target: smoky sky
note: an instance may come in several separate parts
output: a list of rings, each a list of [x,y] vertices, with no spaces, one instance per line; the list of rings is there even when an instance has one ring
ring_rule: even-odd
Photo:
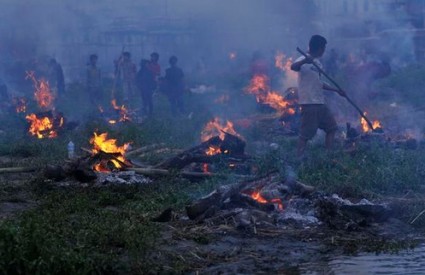
[[[350,24],[349,29],[354,29],[353,33],[343,32],[336,38],[329,41],[330,46],[344,49],[359,47],[362,43],[368,45],[367,41],[348,42],[340,39],[343,35],[355,37],[365,35],[358,30],[375,29],[374,35],[383,29],[408,28],[409,24],[395,17],[393,10],[382,10],[379,16],[379,24],[373,25],[363,18],[355,18],[356,14],[334,16],[325,14],[317,5],[321,1],[305,0],[142,0],[137,1],[123,0],[119,1],[107,0],[0,0],[1,6],[0,49],[3,59],[27,59],[37,55],[47,55],[55,57],[63,63],[66,71],[85,62],[89,53],[99,52],[100,62],[110,67],[110,62],[124,47],[133,53],[134,58],[138,60],[153,51],[158,51],[166,56],[177,54],[193,62],[199,55],[215,60],[224,56],[230,51],[244,52],[248,55],[257,49],[267,53],[277,49],[282,50],[291,55],[296,55],[295,48],[299,46],[306,48],[310,35],[320,33],[334,37],[338,26]],[[127,31],[153,31],[155,27],[163,32],[172,31],[185,33],[189,36],[188,40],[174,44],[167,40],[130,41],[125,38],[116,38],[107,41],[104,34],[119,29]],[[396,60],[406,60],[411,58],[413,52],[411,36],[404,33],[387,33],[388,40],[375,46]],[[347,0],[350,5],[357,0]],[[403,10],[397,10],[397,14],[403,13]],[[109,48],[104,50],[106,43]]]

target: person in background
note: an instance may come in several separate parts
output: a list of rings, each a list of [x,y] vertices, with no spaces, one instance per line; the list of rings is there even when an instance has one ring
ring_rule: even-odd
[[[65,91],[65,84],[63,71],[62,66],[55,60],[57,59],[52,58],[49,62],[49,67],[48,71],[50,88],[60,96],[64,95]]]
[[[184,93],[184,74],[181,68],[180,69],[177,65],[178,60],[176,56],[172,56],[169,60],[170,67],[166,71],[165,77],[166,87],[166,93],[170,103],[171,109],[172,114],[183,113],[184,111],[183,95]]]
[[[101,69],[97,66],[98,57],[96,54],[92,54],[89,58],[89,63],[87,64],[86,79],[86,87],[91,103],[95,105],[100,105],[98,104],[102,102],[103,97],[102,92]]]
[[[144,115],[152,115],[153,111],[153,98],[152,100],[153,93],[156,88],[156,83],[152,72],[149,68],[149,60],[143,58],[140,63],[140,68],[137,74],[136,79],[136,85],[141,94],[143,107],[142,110]]]
[[[123,90],[123,101],[128,103],[130,99],[134,97],[135,95],[135,91],[134,87],[136,75],[137,68],[135,64],[132,62],[131,58],[131,54],[128,52],[124,52],[122,55],[122,59],[118,64],[118,74],[122,80]]]
[[[148,66],[149,69],[152,73],[155,81],[157,82],[161,72],[161,68],[158,62],[159,60],[159,54],[155,52],[153,52],[150,56],[151,58],[149,63]]]

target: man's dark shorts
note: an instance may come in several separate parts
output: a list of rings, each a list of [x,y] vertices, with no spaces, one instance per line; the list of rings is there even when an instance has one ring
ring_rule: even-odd
[[[300,138],[307,140],[309,140],[315,136],[317,129],[323,129],[326,133],[330,133],[337,130],[337,125],[335,120],[332,114],[327,105],[323,104],[305,104],[301,106],[301,119]]]

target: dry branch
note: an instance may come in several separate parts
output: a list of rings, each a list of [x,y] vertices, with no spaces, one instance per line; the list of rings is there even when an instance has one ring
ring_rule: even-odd
[[[37,170],[40,168],[32,167],[6,167],[4,168],[0,168],[0,174],[11,173],[17,173],[32,172]]]

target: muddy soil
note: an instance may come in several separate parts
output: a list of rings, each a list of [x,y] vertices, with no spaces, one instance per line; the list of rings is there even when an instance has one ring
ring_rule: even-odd
[[[385,223],[372,225],[355,231],[339,230],[333,230],[325,225],[321,225],[301,228],[295,225],[273,228],[257,228],[253,230],[239,230],[230,225],[222,225],[214,227],[203,224],[195,224],[190,221],[171,222],[163,225],[162,241],[158,245],[158,250],[151,256],[158,262],[163,263],[163,271],[175,271],[174,267],[181,265],[185,272],[204,274],[268,274],[272,273],[285,274],[297,274],[302,263],[318,263],[325,262],[333,256],[344,254],[351,254],[364,251],[378,251],[407,248],[417,243],[416,241],[420,236],[412,227],[394,218],[390,218]]]
[[[30,192],[29,183],[34,176],[33,174],[29,173],[20,173],[16,174],[0,174],[0,219],[8,218],[20,213],[25,210],[35,207],[36,203],[34,197]],[[20,158],[13,158],[1,156],[0,159],[0,166],[14,166],[11,164],[24,162],[27,160]]]

